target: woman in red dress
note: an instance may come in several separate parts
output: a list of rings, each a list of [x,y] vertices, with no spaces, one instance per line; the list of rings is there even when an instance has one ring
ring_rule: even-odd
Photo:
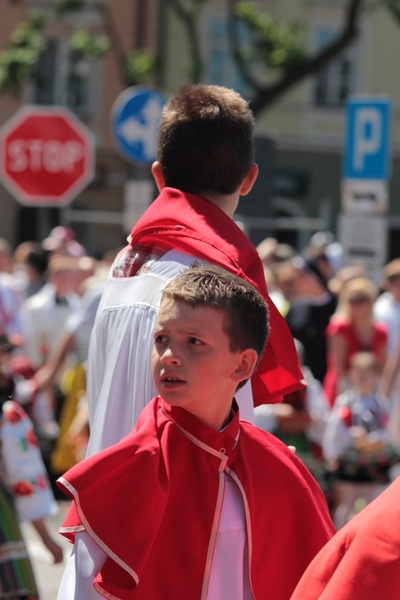
[[[336,397],[346,388],[348,383],[347,378],[350,357],[357,352],[366,351],[373,352],[383,367],[387,358],[387,331],[385,325],[374,320],[373,313],[373,305],[377,295],[377,289],[373,281],[366,276],[352,278],[346,282],[340,291],[338,309],[332,317],[326,331],[328,343],[328,368],[323,384],[324,390],[331,405],[335,402]]]

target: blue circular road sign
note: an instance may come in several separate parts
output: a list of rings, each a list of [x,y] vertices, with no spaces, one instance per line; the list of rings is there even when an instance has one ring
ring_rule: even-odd
[[[156,147],[158,126],[162,111],[166,100],[164,95],[159,90],[149,87],[133,86],[124,91],[116,100],[112,109],[111,124],[114,140],[121,155],[131,162],[142,164],[152,163],[156,158]]]

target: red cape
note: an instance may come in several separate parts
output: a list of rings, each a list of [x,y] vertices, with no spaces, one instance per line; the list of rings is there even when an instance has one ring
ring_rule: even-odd
[[[400,596],[400,476],[381,495],[347,523],[327,544],[319,553],[309,566],[290,600],[398,600]]]
[[[304,387],[305,383],[298,361],[291,333],[285,321],[268,295],[262,263],[254,246],[231,218],[209,200],[171,188],[165,188],[133,228],[129,238],[130,245],[160,246],[170,249],[176,248],[222,267],[254,285],[267,301],[269,313],[270,333],[269,339],[257,372],[252,376],[252,387],[255,406],[262,404],[281,401],[282,396]]]
[[[210,545],[215,539],[222,499],[221,477],[223,469],[236,480],[242,493],[247,523],[251,583],[255,599],[288,600],[298,581],[308,564],[333,533],[333,527],[321,489],[300,460],[274,436],[244,421],[240,422],[238,412],[221,433],[211,429],[182,408],[169,406],[158,397],[145,407],[133,431],[117,444],[79,463],[58,480],[59,486],[75,500],[60,532],[73,541],[75,532],[84,528],[109,557],[95,580],[95,585],[107,598],[152,600],[170,598],[175,600],[200,599],[210,572]]]

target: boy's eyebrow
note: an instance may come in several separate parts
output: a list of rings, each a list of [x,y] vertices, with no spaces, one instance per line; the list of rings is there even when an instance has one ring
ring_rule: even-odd
[[[204,337],[208,333],[212,333],[211,330],[209,331],[203,329],[201,331],[193,326],[193,327],[189,325],[184,327],[177,327],[176,330],[178,334],[190,335],[195,337],[196,336],[200,336]],[[156,323],[152,332],[169,331],[169,325],[161,322],[156,322]]]

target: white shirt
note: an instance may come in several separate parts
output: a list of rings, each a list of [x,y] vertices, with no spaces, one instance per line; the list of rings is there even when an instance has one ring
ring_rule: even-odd
[[[374,308],[374,316],[378,322],[384,323],[387,327],[388,339],[388,358],[396,357],[399,350],[400,336],[400,302],[397,302],[391,292],[385,292],[375,301]],[[400,375],[398,372],[390,398],[392,405],[392,411],[388,425],[388,429],[390,433],[391,439],[396,445],[400,445]]]
[[[21,298],[16,289],[11,283],[11,277],[5,273],[0,273],[0,331],[4,330],[7,335],[10,336],[16,335],[25,338],[26,334],[21,318]]]
[[[225,474],[225,488],[218,532],[215,546],[207,596],[207,600],[253,600],[250,589],[248,567],[248,552],[243,501],[238,487],[231,477]],[[86,531],[76,534],[74,549],[68,561],[60,586],[57,600],[98,600],[104,597],[94,589],[92,582],[102,566],[106,558],[106,554],[91,538]]]
[[[386,324],[388,336],[388,356],[394,356],[399,346],[400,334],[400,303],[396,301],[390,292],[385,292],[375,301],[374,308],[374,316],[377,321]]]
[[[40,291],[24,301],[22,305],[21,315],[27,336],[25,351],[34,368],[39,368],[56,347],[63,331],[68,318],[72,313],[80,308],[81,301],[78,295],[71,293],[66,296],[65,303],[61,304],[57,304],[56,299],[56,287],[51,283],[47,283]]]

